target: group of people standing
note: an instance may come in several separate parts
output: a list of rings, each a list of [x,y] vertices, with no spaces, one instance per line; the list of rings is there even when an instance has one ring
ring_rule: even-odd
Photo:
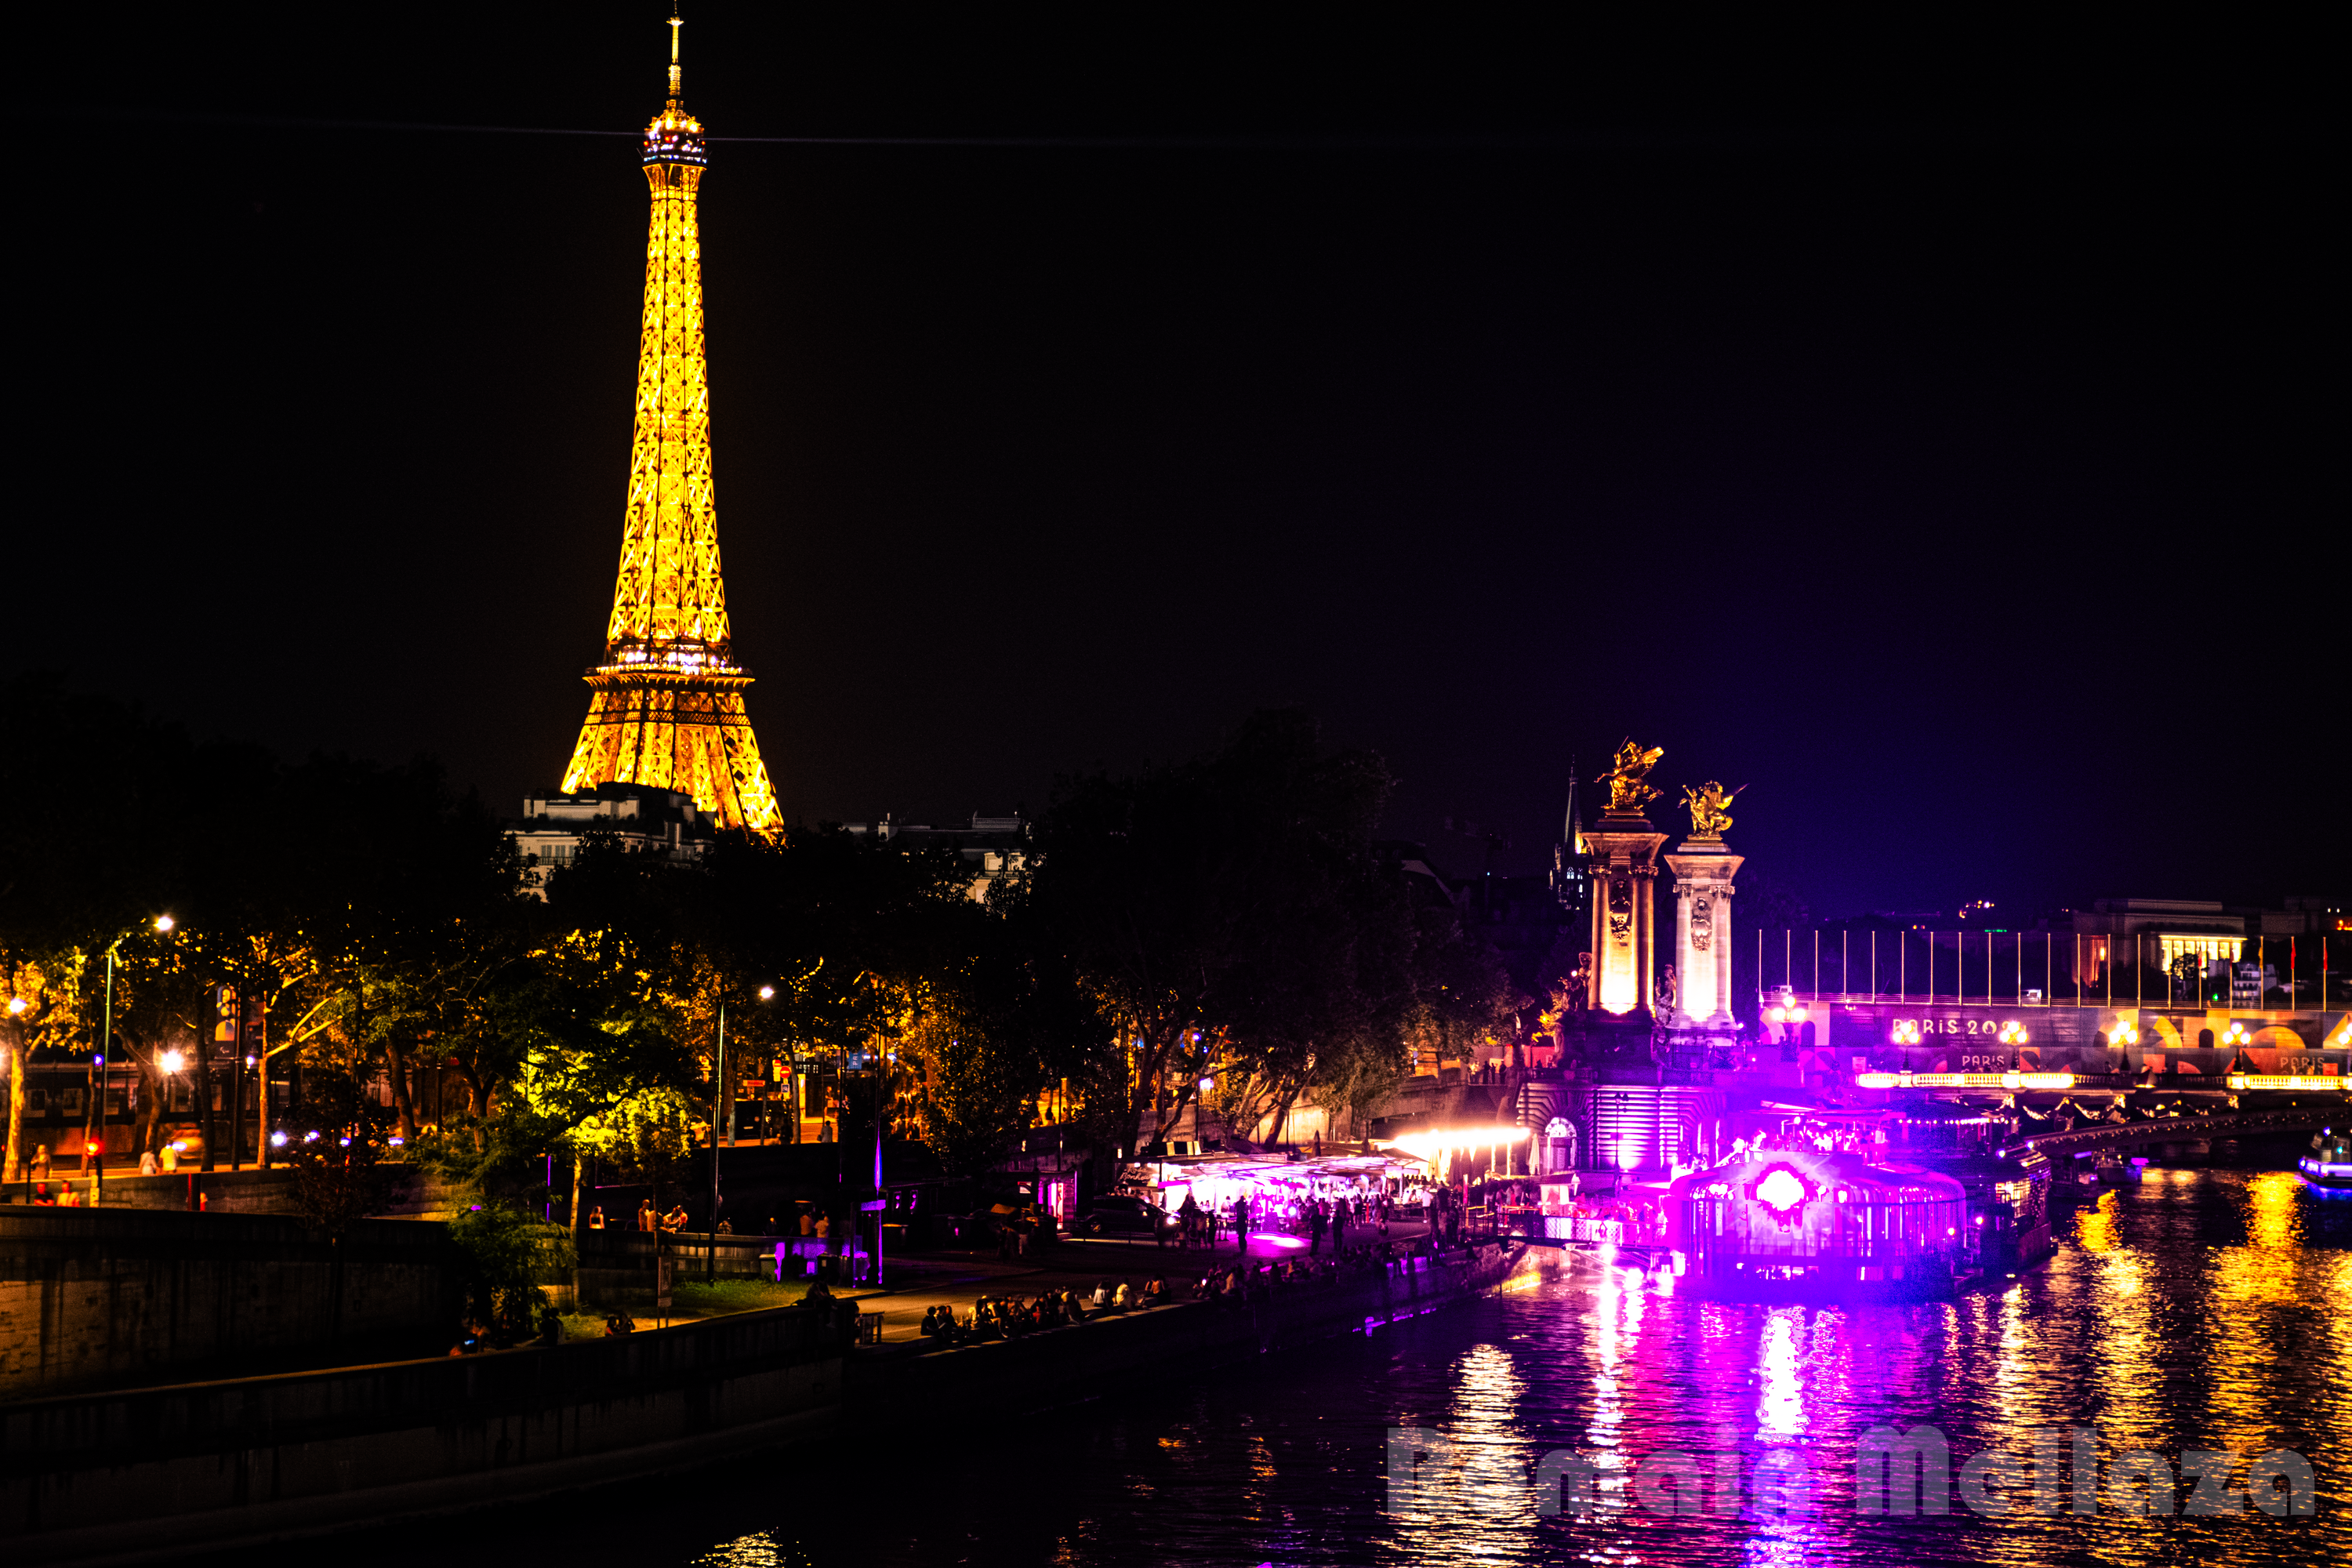
[[[1276,1221],[1282,1228],[1308,1237],[1310,1256],[1323,1253],[1327,1237],[1333,1256],[1346,1244],[1350,1226],[1376,1226],[1383,1243],[1388,1236],[1390,1200],[1386,1194],[1312,1195],[1276,1207],[1265,1199],[1255,1205],[1245,1193],[1223,1210],[1201,1205],[1189,1190],[1177,1211],[1179,1245],[1214,1247],[1221,1233],[1232,1236],[1238,1250],[1246,1251],[1249,1237]]]
[[[667,1215],[658,1211],[649,1196],[643,1201],[634,1218],[633,1227],[636,1232],[651,1234],[677,1232],[686,1229],[689,1216],[682,1204],[677,1205]],[[584,1222],[584,1228],[600,1231],[609,1227],[604,1214],[600,1205],[592,1207]]]

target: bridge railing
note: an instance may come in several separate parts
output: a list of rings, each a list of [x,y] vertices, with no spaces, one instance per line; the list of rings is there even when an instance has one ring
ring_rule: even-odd
[[[2144,932],[2130,935],[2031,931],[1782,928],[1756,931],[1752,950],[1737,956],[1760,1003],[1767,1006],[1784,988],[1807,1002],[1886,1003],[1954,1006],[2192,1007],[2232,1006],[2259,1011],[2315,1012],[2352,1006],[2352,932],[2316,932],[2295,936],[2189,937]]]

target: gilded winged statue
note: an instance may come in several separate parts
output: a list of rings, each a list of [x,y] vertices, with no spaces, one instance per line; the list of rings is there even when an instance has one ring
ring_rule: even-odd
[[[1611,771],[1595,781],[1611,786],[1607,809],[1611,815],[1639,814],[1648,802],[1660,797],[1661,792],[1646,784],[1644,777],[1663,756],[1663,747],[1642,748],[1628,737],[1616,751]]]
[[[1745,786],[1726,793],[1719,782],[1709,781],[1699,787],[1684,786],[1685,805],[1690,816],[1693,836],[1701,838],[1717,838],[1734,823],[1727,808]]]

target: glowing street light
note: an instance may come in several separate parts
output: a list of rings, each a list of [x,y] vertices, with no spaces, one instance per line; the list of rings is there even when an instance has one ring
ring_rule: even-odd
[[[157,1065],[160,1070],[167,1076],[180,1072],[184,1065],[184,1055],[177,1049],[166,1049],[158,1056]]]

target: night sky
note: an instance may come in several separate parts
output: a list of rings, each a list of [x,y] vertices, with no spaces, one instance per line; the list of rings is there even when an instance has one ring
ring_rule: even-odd
[[[1337,741],[1378,748],[1402,779],[1391,828],[1465,873],[1487,853],[1446,819],[1508,838],[1499,868],[1546,862],[1575,757],[1588,780],[1626,732],[1667,749],[1654,782],[1745,784],[1731,842],[1826,916],[1991,900],[2020,914],[2113,896],[2259,899],[2346,890],[2344,567],[2336,128],[2320,121],[2316,44],[2284,36],[1697,37],[1695,23],[1635,40],[1346,9],[1255,11],[881,13],[698,4],[687,13],[687,100],[719,139],[701,202],[721,547],[753,719],[788,819],[946,818],[1046,805],[1056,773],[1190,755],[1258,706],[1306,703]],[[16,287],[29,331],[16,387],[44,505],[15,513],[9,667],[53,668],[211,733],[393,758],[429,752],[503,809],[557,781],[584,710],[620,542],[647,203],[632,133],[662,101],[664,5],[474,9],[329,10],[61,13],[32,102],[78,137],[19,166]],[[944,139],[960,146],[726,142],[729,136]],[[490,135],[467,125],[621,132]]]

